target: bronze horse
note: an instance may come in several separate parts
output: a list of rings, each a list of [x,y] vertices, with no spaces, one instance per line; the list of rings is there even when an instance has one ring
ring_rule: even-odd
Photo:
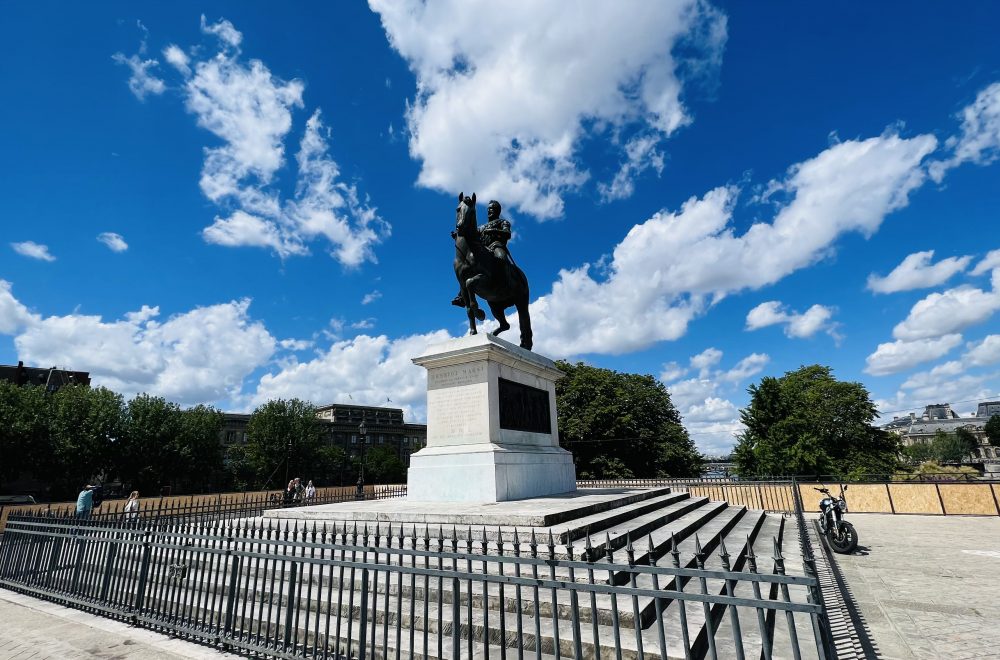
[[[495,336],[511,327],[505,316],[505,310],[513,305],[517,309],[521,337],[520,346],[528,350],[532,349],[532,334],[529,310],[529,290],[527,278],[518,266],[512,262],[506,265],[496,258],[482,243],[476,219],[476,194],[469,197],[460,193],[458,206],[456,210],[456,227],[453,233],[456,248],[454,268],[460,287],[470,325],[470,334],[477,334],[476,320],[485,321],[485,314],[478,306],[476,296],[483,297],[500,326],[491,333]]]

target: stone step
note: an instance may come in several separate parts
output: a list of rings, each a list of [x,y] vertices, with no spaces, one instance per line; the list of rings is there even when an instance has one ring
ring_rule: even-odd
[[[698,519],[708,519],[717,511],[706,497],[681,497],[657,509],[629,519],[611,529],[584,536],[584,547],[576,557],[588,557],[598,560],[607,556],[609,549],[613,552],[625,547],[630,539],[644,538],[653,531],[691,514],[690,520],[696,524]]]
[[[564,525],[557,525],[553,530],[557,540],[560,544],[566,544],[608,530],[629,526],[639,517],[661,510],[671,504],[690,497],[688,493],[676,493],[668,492],[657,496],[631,504],[577,518]]]

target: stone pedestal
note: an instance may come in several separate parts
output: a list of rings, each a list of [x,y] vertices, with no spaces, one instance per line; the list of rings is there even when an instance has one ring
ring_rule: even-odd
[[[415,501],[468,502],[499,502],[575,491],[576,478],[571,454],[559,447],[554,383],[562,374],[552,361],[484,332],[433,346],[412,361],[428,370],[427,447],[411,455],[408,476],[408,500]]]

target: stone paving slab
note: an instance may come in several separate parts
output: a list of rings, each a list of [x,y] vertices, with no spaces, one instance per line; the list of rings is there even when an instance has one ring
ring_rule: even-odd
[[[1000,658],[1000,517],[920,516],[877,514],[849,515],[858,532],[861,545],[854,555],[836,555],[835,559],[870,631],[879,657],[889,659],[931,659]]]
[[[0,589],[0,658],[7,660],[226,660],[242,657],[182,640],[82,611],[64,607],[51,602]]]

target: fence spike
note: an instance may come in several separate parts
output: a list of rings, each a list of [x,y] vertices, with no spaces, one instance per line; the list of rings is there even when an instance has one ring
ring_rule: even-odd
[[[780,543],[778,541],[776,537],[772,537],[773,549],[773,559],[778,560],[784,559],[783,558],[781,551]]]
[[[720,545],[719,555],[723,560],[723,561],[727,563],[730,556],[728,552],[726,547],[724,538],[720,537],[720,541],[719,545]]]
[[[754,552],[753,546],[749,535],[747,535],[747,552],[746,557],[748,566],[751,573],[757,573],[756,562],[756,556]]]
[[[701,545],[698,533],[695,533],[695,539],[694,537],[695,542],[694,547],[696,556],[698,555],[702,555],[703,553],[702,545]]]
[[[483,526],[482,531],[482,554],[488,554],[488,540],[486,528],[487,527]]]
[[[614,562],[613,555],[613,550],[610,537],[610,533],[606,531],[606,542],[605,547],[606,557],[609,562],[612,563]]]
[[[647,559],[650,566],[656,566],[655,547],[652,538],[651,531],[647,537]]]

